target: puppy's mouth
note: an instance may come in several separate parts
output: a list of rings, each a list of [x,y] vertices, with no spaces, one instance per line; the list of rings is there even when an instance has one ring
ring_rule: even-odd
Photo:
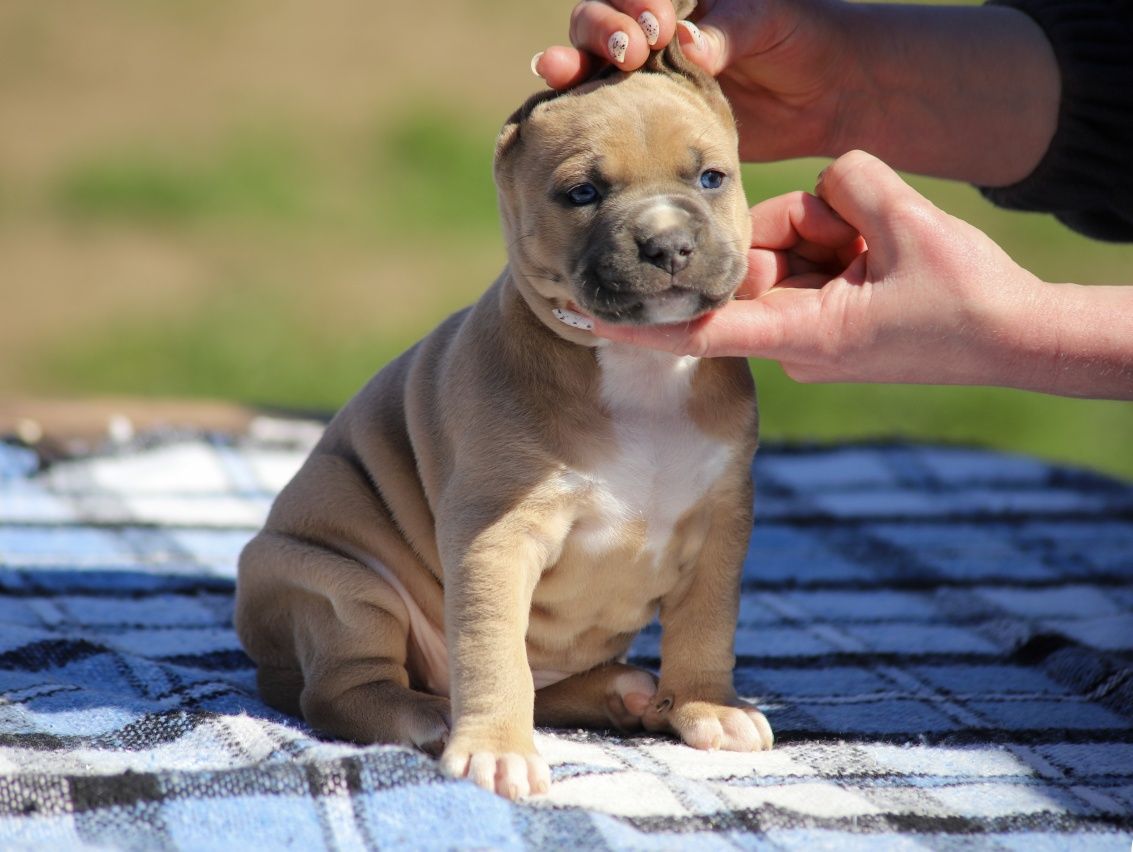
[[[587,318],[595,317],[606,323],[634,325],[667,325],[694,321],[722,307],[730,299],[730,294],[719,296],[688,288],[674,286],[664,291],[645,295],[641,294],[601,291],[583,307],[572,301],[567,305],[567,309]]]

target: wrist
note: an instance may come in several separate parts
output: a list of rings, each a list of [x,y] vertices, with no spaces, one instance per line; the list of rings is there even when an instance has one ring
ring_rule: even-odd
[[[1087,286],[1065,283],[1036,282],[1023,304],[1017,306],[1009,322],[1003,326],[1013,330],[997,337],[1001,345],[998,361],[1006,368],[996,384],[1021,389],[1066,396],[1119,399],[1133,399],[1133,286]]]

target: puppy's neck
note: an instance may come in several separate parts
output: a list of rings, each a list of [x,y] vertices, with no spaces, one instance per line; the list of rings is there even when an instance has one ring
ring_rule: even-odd
[[[600,371],[600,387],[603,401],[611,412],[629,414],[681,411],[691,395],[694,376],[701,361],[693,356],[682,356],[611,342],[604,342],[595,351]]]
[[[530,322],[562,340],[594,350],[605,382],[631,392],[614,394],[626,404],[631,400],[662,406],[687,397],[699,359],[625,345],[597,337],[590,332],[566,324],[553,315],[553,308],[564,306],[545,296],[510,263],[501,277],[501,305],[505,322]],[[606,402],[611,403],[613,398],[607,397]],[[640,386],[633,391],[635,382]]]
[[[590,348],[604,345],[605,341],[584,330],[566,325],[554,316],[552,309],[566,307],[566,303],[561,299],[543,295],[538,282],[529,277],[514,262],[510,262],[502,277],[503,290],[501,295],[504,300],[503,309],[505,315],[520,310],[556,337],[577,345]]]

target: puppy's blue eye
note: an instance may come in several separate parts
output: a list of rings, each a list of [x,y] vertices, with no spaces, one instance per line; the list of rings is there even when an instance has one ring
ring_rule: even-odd
[[[573,205],[580,206],[586,206],[594,203],[599,200],[600,195],[596,187],[590,183],[583,183],[569,189],[566,194],[568,199]]]
[[[700,184],[703,188],[711,190],[720,188],[725,180],[725,174],[719,171],[710,169],[703,172],[700,177]]]

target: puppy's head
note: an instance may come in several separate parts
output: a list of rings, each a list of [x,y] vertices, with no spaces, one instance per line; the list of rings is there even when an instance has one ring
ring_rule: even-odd
[[[628,74],[614,72],[564,94],[543,93],[532,98],[508,120],[498,140],[495,169],[511,267],[518,285],[535,312],[550,323],[551,308],[565,308],[613,322],[648,324],[688,321],[725,304],[743,278],[750,241],[750,220],[741,184],[735,125],[731,112],[715,80],[686,61],[675,41],[664,51],[654,54],[644,69]]]

